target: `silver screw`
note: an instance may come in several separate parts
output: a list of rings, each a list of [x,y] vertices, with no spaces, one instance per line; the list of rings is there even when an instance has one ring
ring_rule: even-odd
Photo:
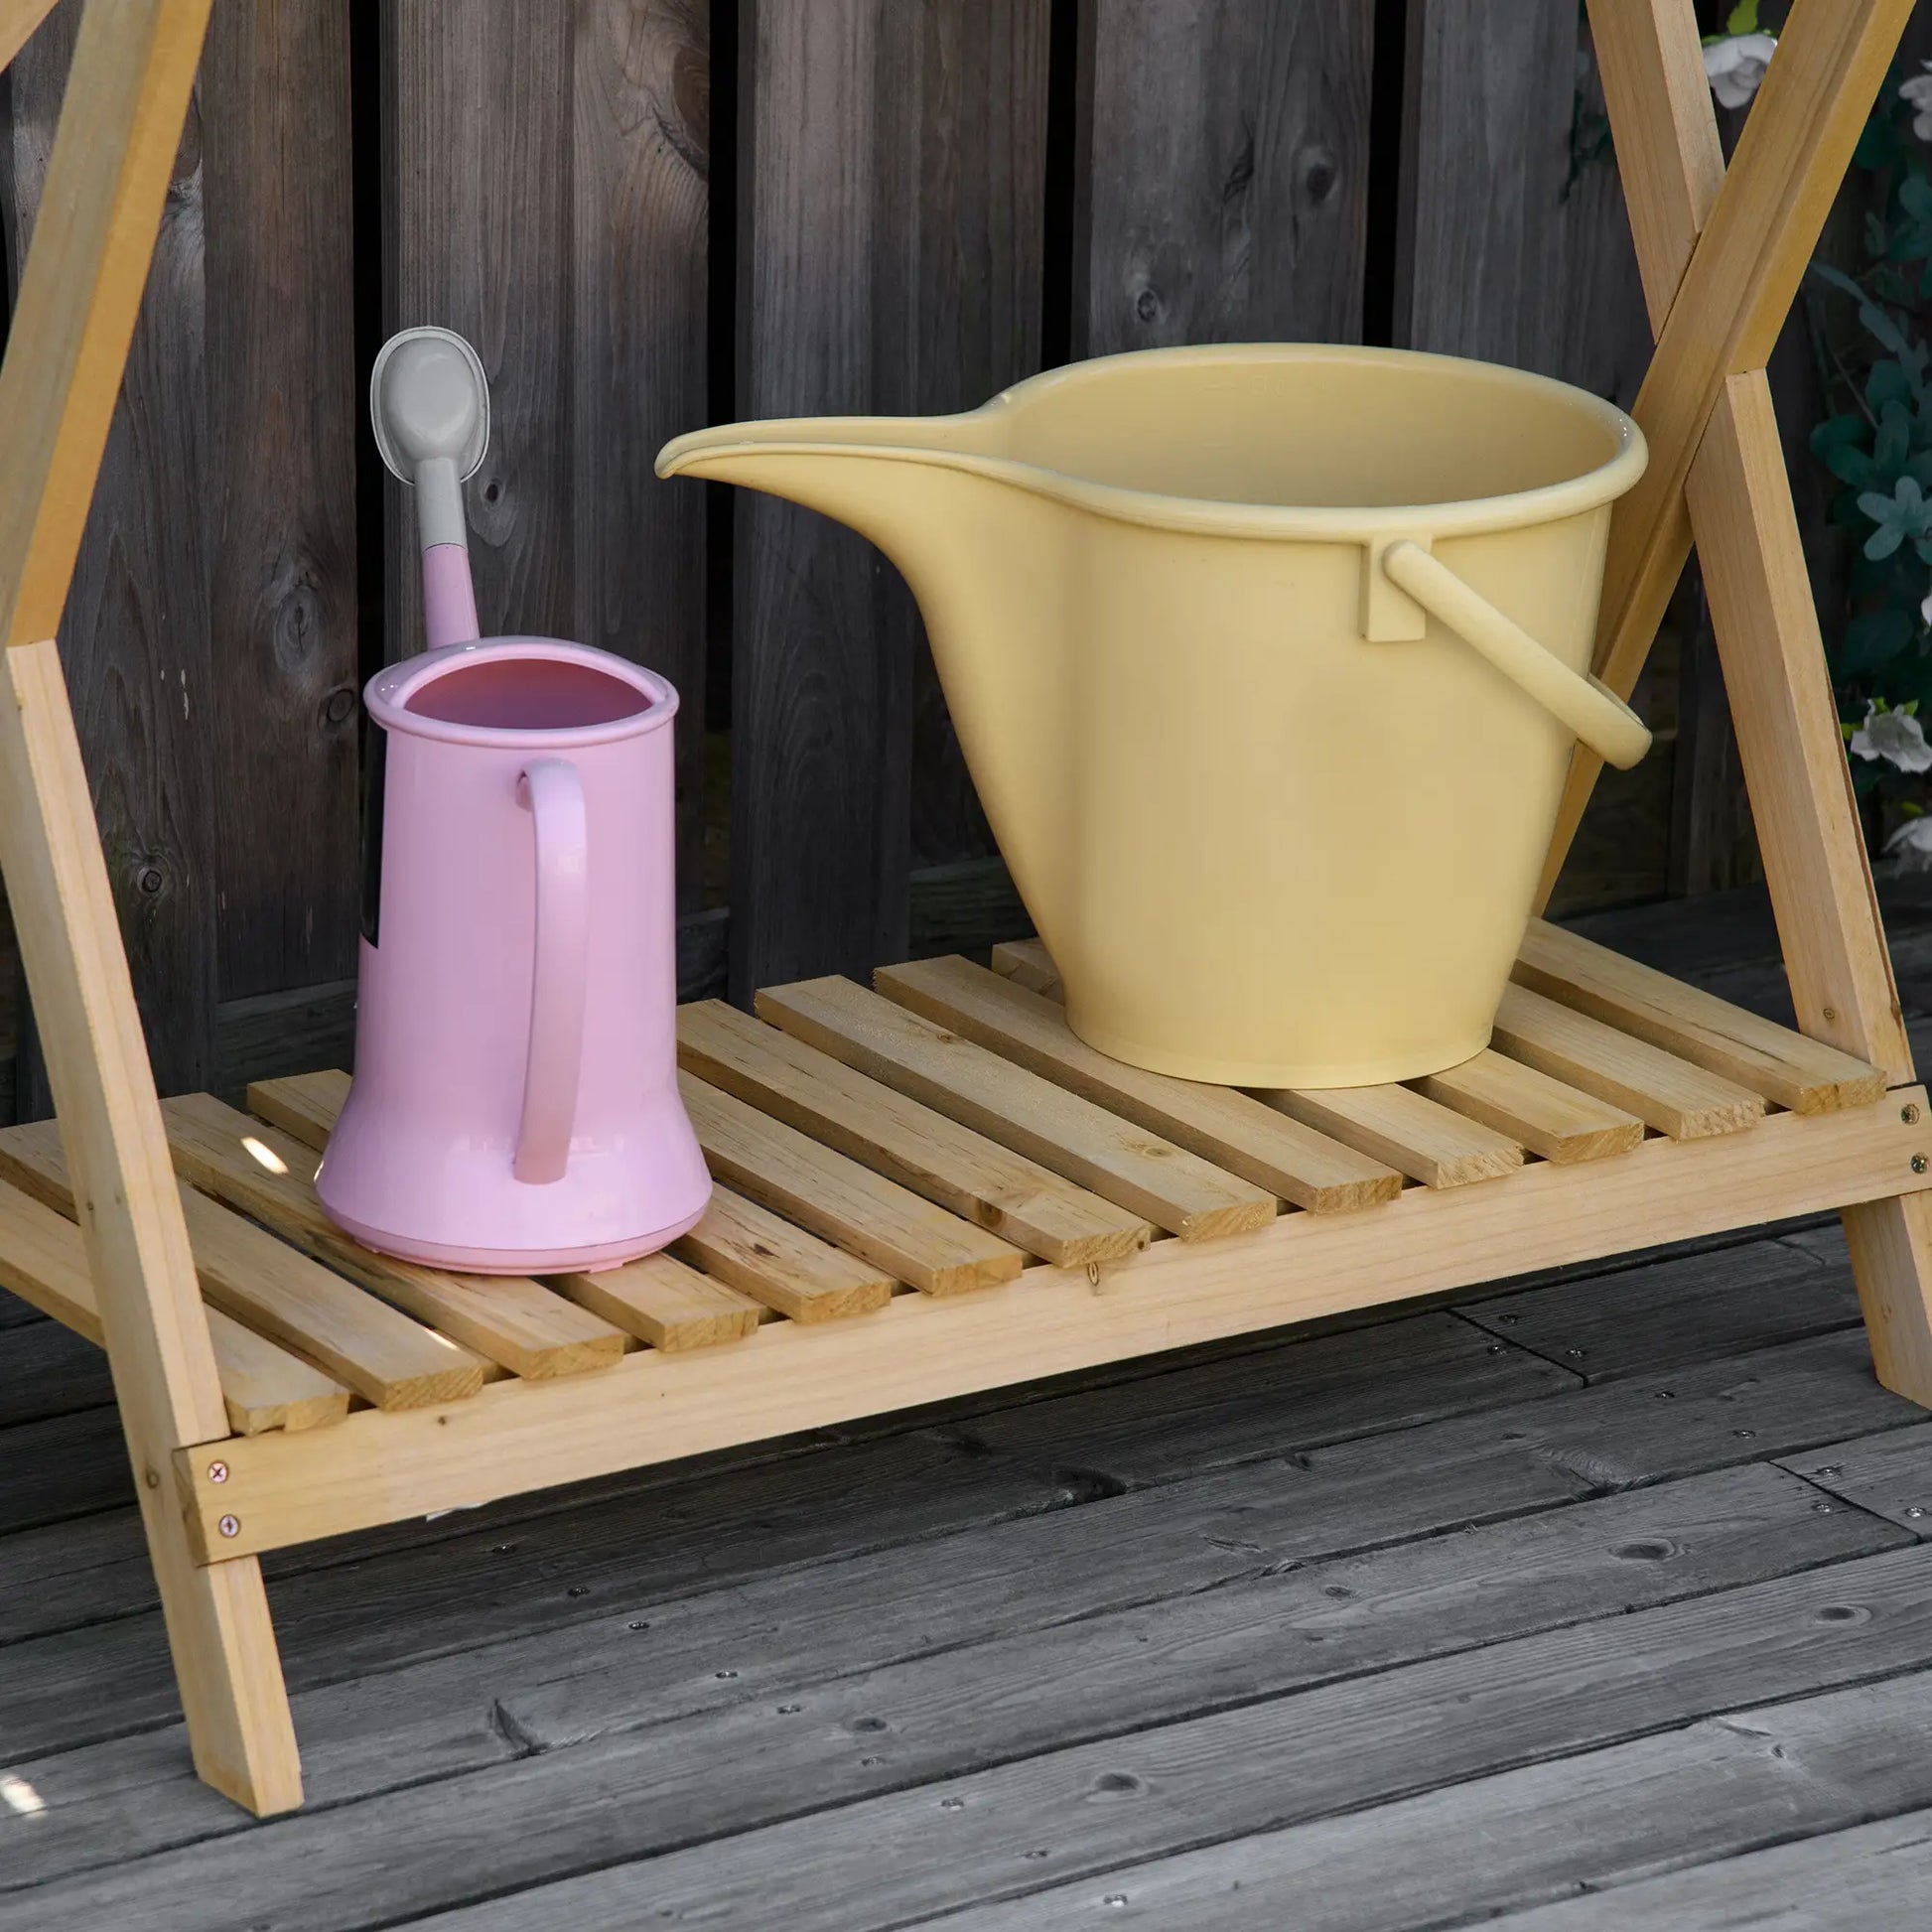
[[[1920,1118],[1920,1110],[1916,1103],[1908,1103],[1901,1108],[1900,1115],[1901,1122],[1908,1125],[1916,1125]]]
[[[1829,1465],[1821,1465],[1814,1473],[1820,1476],[1839,1476],[1842,1472],[1842,1465],[1831,1464]]]
[[[964,1801],[956,1797],[948,1797],[941,1800],[940,1808],[950,1811],[956,1811],[964,1808]]]
[[[1922,1154],[1915,1154],[1911,1159],[1911,1171],[1916,1174],[1922,1174],[1926,1173],[1929,1165],[1927,1157]]]
[[[1586,1351],[1579,1347],[1573,1347],[1565,1350],[1567,1357],[1575,1359],[1581,1359],[1585,1357]]]
[[[1116,1892],[1106,1894],[1103,1901],[1105,1905],[1116,1908],[1126,1906],[1128,1899],[1126,1894]]]
[[[1908,1505],[1902,1512],[1908,1518],[1915,1519],[1922,1518],[1926,1513],[1923,1507],[1918,1505]]]
[[[1821,1500],[1812,1506],[1814,1513],[1831,1513],[1833,1505],[1829,1502]]]
[[[237,1517],[228,1513],[220,1518],[217,1526],[221,1535],[225,1538],[232,1538],[239,1534],[240,1525]]]
[[[207,1465],[207,1474],[209,1481],[216,1484],[224,1483],[228,1479],[229,1471],[228,1466],[224,1461],[217,1459]]]
[[[1748,1429],[1740,1429],[1732,1432],[1736,1438],[1748,1440],[1754,1438],[1756,1431]]]
[[[147,1487],[154,1489],[160,1487],[160,1478],[157,1470],[152,1467],[144,1469],[144,1482]]]

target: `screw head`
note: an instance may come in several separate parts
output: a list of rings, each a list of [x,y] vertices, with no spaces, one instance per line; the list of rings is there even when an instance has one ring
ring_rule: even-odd
[[[147,1487],[154,1489],[160,1487],[160,1478],[157,1470],[152,1467],[147,1467],[144,1471],[144,1482]]]
[[[1915,1519],[1922,1518],[1926,1513],[1923,1507],[1915,1504],[1906,1506],[1902,1513],[1908,1518]]]
[[[1903,1124],[1910,1125],[1916,1125],[1920,1118],[1921,1111],[1916,1103],[1907,1103],[1900,1109],[1900,1119]]]
[[[1923,1154],[1915,1154],[1911,1159],[1910,1166],[1912,1172],[1916,1174],[1922,1174],[1927,1172],[1929,1163],[1927,1157]]]
[[[240,1525],[237,1517],[227,1513],[220,1518],[217,1526],[220,1533],[224,1538],[232,1538],[239,1534]]]
[[[1839,1476],[1842,1472],[1842,1465],[1831,1464],[1829,1465],[1822,1465],[1814,1472],[1820,1476]]]
[[[207,1465],[207,1474],[209,1481],[216,1484],[224,1483],[228,1479],[229,1471],[228,1466],[224,1461],[217,1459]]]
[[[1732,1432],[1735,1438],[1748,1440],[1754,1438],[1756,1431],[1749,1429],[1740,1429]]]
[[[1813,1504],[1812,1508],[1814,1513],[1831,1513],[1833,1506],[1829,1501],[1822,1500]]]
[[[957,1811],[964,1808],[964,1801],[956,1797],[946,1797],[940,1801],[940,1808],[949,1811]]]

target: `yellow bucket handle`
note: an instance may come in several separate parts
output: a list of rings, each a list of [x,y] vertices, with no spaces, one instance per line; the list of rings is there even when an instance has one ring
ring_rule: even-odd
[[[1576,673],[1415,541],[1399,540],[1389,543],[1379,557],[1384,573],[1398,588],[1453,631],[1554,716],[1611,766],[1628,769],[1639,761],[1651,745],[1651,734],[1632,709],[1594,677]]]

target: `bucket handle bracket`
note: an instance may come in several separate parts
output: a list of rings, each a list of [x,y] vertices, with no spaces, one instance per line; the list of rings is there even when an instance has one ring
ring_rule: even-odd
[[[1414,629],[1394,630],[1385,627],[1406,620],[1399,607],[1386,602],[1377,614],[1374,590],[1364,587],[1363,629],[1370,641],[1395,641],[1423,636],[1428,616],[1437,619],[1545,709],[1596,755],[1617,768],[1628,768],[1640,760],[1651,744],[1651,734],[1631,708],[1594,677],[1575,671],[1412,538],[1380,539],[1370,550],[1368,577],[1376,578],[1422,620]],[[1370,617],[1380,615],[1385,630],[1371,627]]]

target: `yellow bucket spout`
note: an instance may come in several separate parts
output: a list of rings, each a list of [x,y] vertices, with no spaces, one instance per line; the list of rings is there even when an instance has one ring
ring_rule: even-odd
[[[1345,346],[1271,345],[1146,351],[1051,370],[961,416],[747,422],[680,437],[659,454],[658,473],[737,482],[823,510],[878,542],[918,597],[961,747],[1009,868],[1062,975],[1073,1030],[1113,1057],[1188,1078],[1257,1087],[1356,1085],[1411,1078],[1456,1063],[1483,1047],[1530,910],[1576,740],[1622,766],[1642,757],[1650,734],[1589,672],[1610,506],[1643,473],[1642,434],[1611,404],[1546,378],[1451,358]]]

